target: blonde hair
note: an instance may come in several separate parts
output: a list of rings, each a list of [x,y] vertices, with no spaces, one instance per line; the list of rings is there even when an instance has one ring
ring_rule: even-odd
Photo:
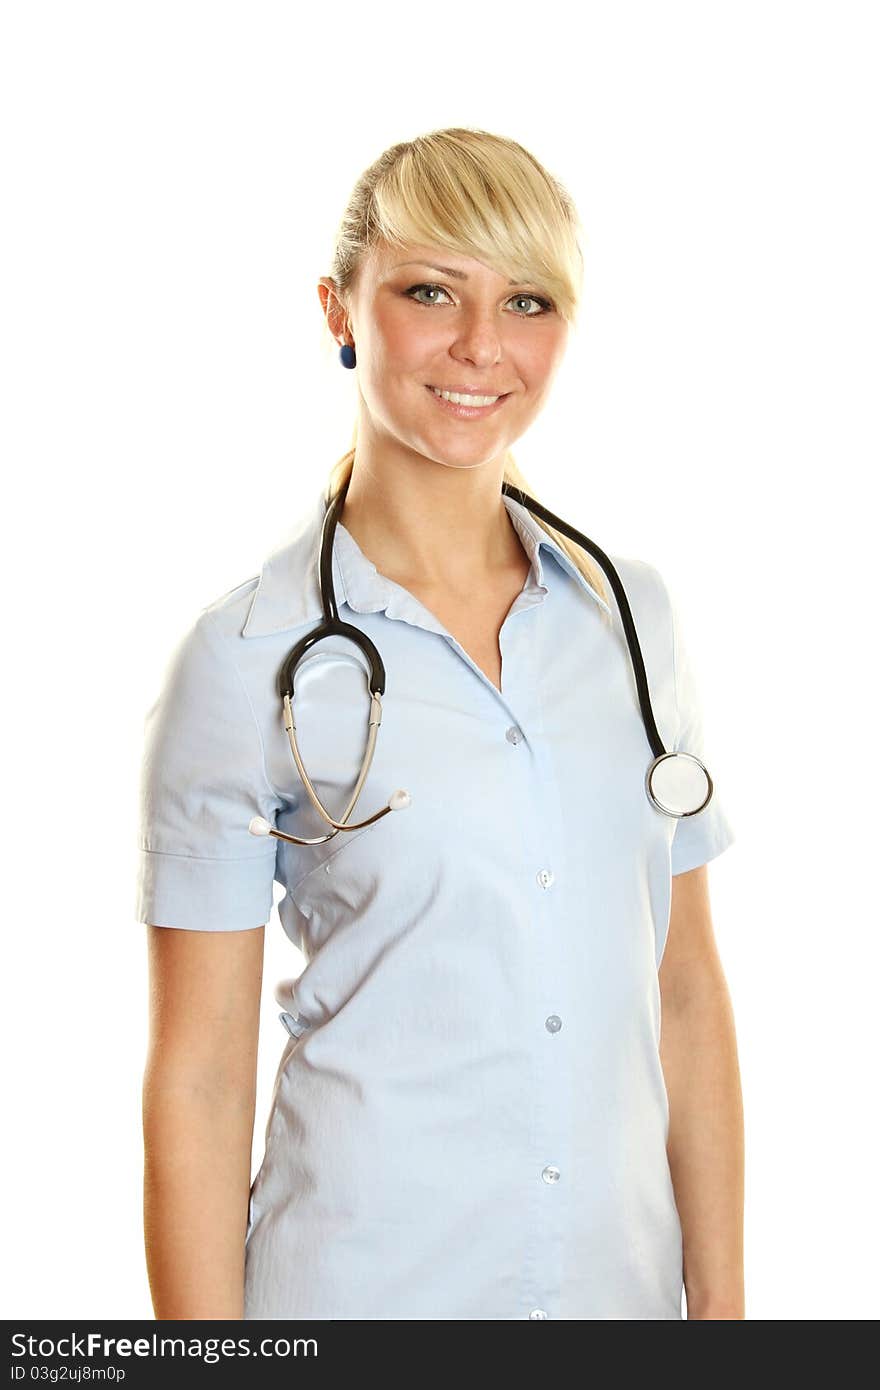
[[[341,299],[352,288],[364,255],[379,241],[395,245],[428,244],[478,259],[512,280],[541,283],[566,321],[576,323],[583,278],[583,258],[579,242],[580,226],[573,200],[561,184],[520,143],[480,129],[457,127],[437,130],[389,147],[357,180],[337,230],[330,273]],[[586,552],[544,520],[534,519],[561,547],[579,571],[607,603],[608,597],[603,570]],[[357,434],[355,420],[352,445],[333,467],[328,481],[328,503],[345,486],[353,471]],[[505,455],[504,479],[539,501],[508,450]]]

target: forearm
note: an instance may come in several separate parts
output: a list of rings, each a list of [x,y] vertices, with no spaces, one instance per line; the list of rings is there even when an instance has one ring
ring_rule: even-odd
[[[254,1112],[254,1096],[195,1089],[149,1068],[144,1079],[143,1106],[144,1138],[144,1227],[148,1274],[156,1319],[242,1319],[244,1284],[244,1244],[246,1236]]]
[[[665,1002],[662,1011],[661,1058],[669,1101],[670,1118],[667,1151],[683,1236],[684,1278],[689,1319],[744,1319],[743,1234],[744,1172],[743,1106],[733,1013],[726,984],[720,972],[707,970],[704,980],[680,1003]]]

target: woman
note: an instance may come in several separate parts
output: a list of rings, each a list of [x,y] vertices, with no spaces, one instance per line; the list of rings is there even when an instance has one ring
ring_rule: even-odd
[[[616,603],[592,558],[500,489],[506,479],[536,497],[507,452],[543,407],[575,317],[582,269],[576,214],[564,189],[517,143],[477,130],[451,128],[390,148],[358,181],[339,230],[332,270],[318,285],[325,320],[359,386],[356,442],[288,540],[253,577],[206,607],[178,645],[163,690],[147,716],[137,920],[150,924],[151,1040],[144,1087],[146,1241],[157,1318],[509,1319],[681,1318],[684,1285],[689,1318],[743,1318],[741,1102],[731,1007],[713,939],[705,865],[734,839],[717,793],[697,815],[665,816],[645,796],[650,753]],[[329,835],[292,761],[277,681],[287,654],[321,619],[316,563],[325,508],[344,489],[331,559],[340,619],[364,631],[382,654],[388,679],[374,759],[352,821],[362,823],[402,787],[411,804],[366,825]],[[342,634],[308,649],[296,675],[296,732],[304,764],[330,814],[343,817],[368,737],[364,654]],[[665,745],[703,757],[696,689],[672,603],[657,569],[643,561],[614,557],[638,629],[656,721]],[[276,881],[285,888],[278,915],[307,964],[280,992],[286,1033],[258,1177],[249,1184],[264,931]],[[253,816],[310,845],[249,834]]]

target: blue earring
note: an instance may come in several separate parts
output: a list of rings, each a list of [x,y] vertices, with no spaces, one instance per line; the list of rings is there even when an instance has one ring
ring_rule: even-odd
[[[356,363],[356,355],[354,346],[346,343],[341,346],[339,352],[340,359],[343,365],[347,368],[354,368]]]

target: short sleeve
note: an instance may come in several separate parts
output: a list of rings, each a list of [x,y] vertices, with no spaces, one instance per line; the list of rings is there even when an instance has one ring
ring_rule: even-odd
[[[233,658],[230,644],[206,609],[176,646],[170,659],[160,693],[146,714],[139,791],[139,837],[136,891],[136,921],[178,928],[217,931],[257,928],[268,921],[273,905],[276,839],[251,836],[248,826],[253,816],[262,815],[273,825],[280,803],[266,776],[262,741],[247,691]]]
[[[735,841],[735,832],[726,811],[724,800],[713,770],[710,750],[705,747],[703,721],[697,677],[689,648],[684,638],[679,610],[675,599],[670,596],[675,691],[678,716],[678,730],[674,745],[675,750],[692,753],[704,763],[713,779],[713,794],[707,806],[695,815],[676,819],[671,849],[671,872],[673,876],[700,866],[719,855]]]

